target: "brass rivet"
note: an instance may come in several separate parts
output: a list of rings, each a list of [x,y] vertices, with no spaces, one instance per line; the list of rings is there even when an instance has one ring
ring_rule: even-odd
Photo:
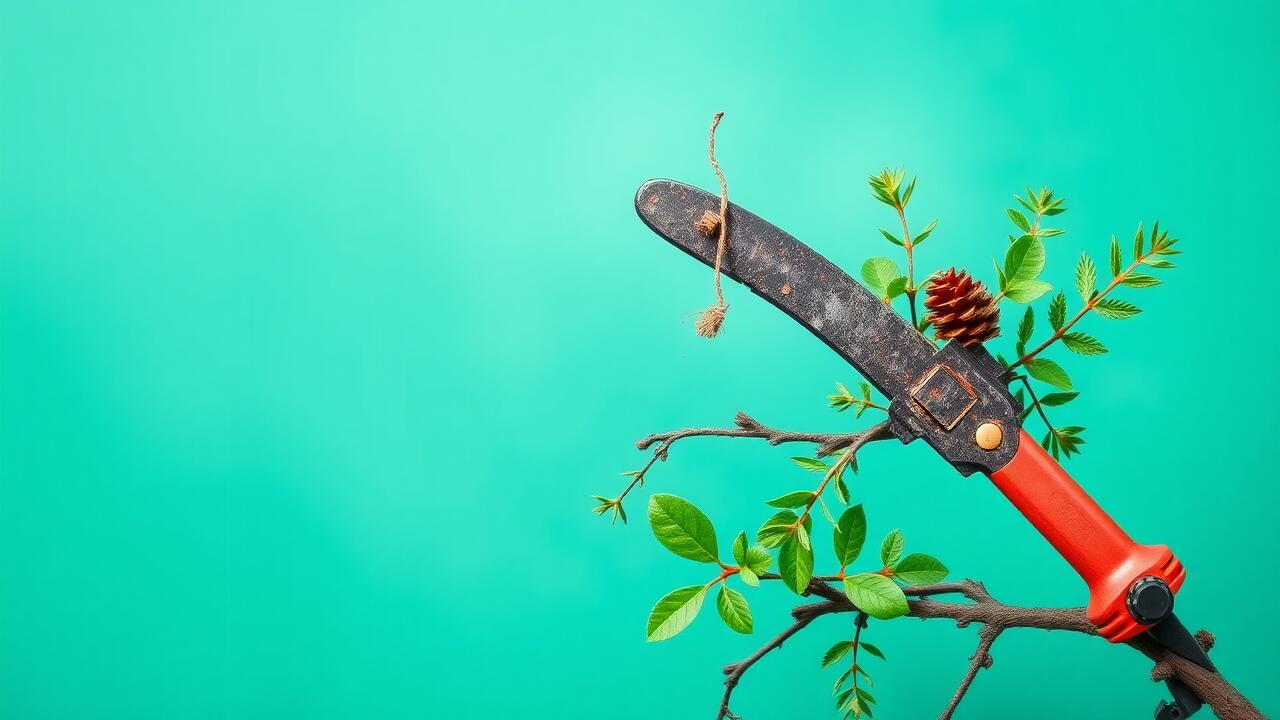
[[[999,425],[989,422],[981,424],[977,429],[975,435],[975,440],[978,446],[985,450],[992,450],[996,448],[1001,444],[1002,438],[1002,431]]]

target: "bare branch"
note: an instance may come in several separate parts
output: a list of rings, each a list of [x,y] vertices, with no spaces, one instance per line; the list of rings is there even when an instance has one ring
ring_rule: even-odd
[[[732,694],[741,678],[748,669],[770,652],[782,646],[785,641],[797,633],[818,617],[836,611],[831,601],[796,607],[792,614],[795,619],[794,623],[745,659],[725,666],[722,671],[726,676],[724,683],[725,689],[717,716],[717,720],[738,718],[730,711],[729,702]]]
[[[991,667],[993,660],[989,652],[991,647],[1000,634],[1002,630],[994,626],[984,626],[979,632],[979,643],[975,652],[970,658],[970,665],[965,675],[947,705],[939,716],[941,720],[950,720],[950,719],[980,670]]]
[[[1171,671],[1170,677],[1176,677],[1190,687],[1213,711],[1221,720],[1264,720],[1264,716],[1257,707],[1219,673],[1208,670],[1176,654],[1143,635],[1139,635],[1127,643],[1157,663],[1157,667]]]
[[[661,443],[654,453],[661,459],[665,459],[670,446],[680,439],[698,436],[739,437],[765,439],[771,445],[796,442],[819,444],[818,455],[831,454],[865,437],[868,441],[888,438],[887,423],[883,422],[866,430],[847,433],[822,433],[785,431],[766,426],[740,411],[735,417],[735,428],[689,428],[650,435],[636,442],[637,449],[645,450],[657,443]]]
[[[646,450],[656,445],[653,454],[643,467],[632,475],[632,480],[612,502],[601,509],[619,505],[634,488],[643,484],[646,474],[657,461],[666,461],[671,446],[679,440],[691,437],[731,437],[764,439],[771,445],[801,442],[819,445],[815,454],[821,456],[828,455],[852,446],[860,446],[867,443],[890,438],[887,420],[865,430],[847,433],[822,433],[786,431],[767,427],[740,411],[735,417],[736,428],[689,428],[650,435],[638,441],[636,445],[639,450]]]
[[[1083,608],[1044,608],[1007,605],[994,599],[980,582],[967,580],[903,588],[904,593],[914,599],[909,600],[909,616],[924,619],[951,619],[961,628],[973,623],[980,624],[979,642],[964,676],[940,716],[940,720],[949,720],[979,672],[992,664],[991,648],[1003,631],[1012,628],[1034,628],[1097,635],[1097,629],[1087,619]],[[1259,710],[1220,674],[1207,670],[1140,635],[1127,643],[1157,663],[1157,679],[1178,678],[1191,687],[1221,720],[1265,720]],[[841,590],[830,583],[837,579],[824,577],[812,580],[805,594],[821,596],[825,601],[795,607],[792,612],[795,622],[783,633],[745,660],[726,667],[726,688],[718,719],[735,717],[727,710],[731,694],[745,670],[817,618],[829,614],[858,611]],[[934,600],[935,595],[959,594],[971,602],[964,603]],[[1202,631],[1196,636],[1203,646],[1213,646],[1212,634]],[[776,573],[766,573],[759,576],[764,580],[781,579]]]

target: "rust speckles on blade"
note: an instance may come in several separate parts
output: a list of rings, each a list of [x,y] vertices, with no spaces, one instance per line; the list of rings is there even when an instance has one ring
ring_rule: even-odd
[[[791,316],[853,365],[887,397],[897,397],[908,388],[902,376],[913,377],[927,368],[937,350],[884,302],[823,257],[788,234],[737,205],[729,203],[728,246],[722,270],[725,275],[737,281]],[[660,236],[708,266],[715,263],[716,243],[700,235],[693,226],[694,220],[708,210],[719,212],[719,197],[682,183],[668,180],[653,180],[643,185],[638,195],[637,211],[643,221]],[[657,204],[649,199],[658,196]]]

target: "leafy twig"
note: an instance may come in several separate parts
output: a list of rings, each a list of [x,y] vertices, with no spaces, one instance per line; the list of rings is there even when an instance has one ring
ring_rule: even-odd
[[[887,420],[870,429],[856,441],[843,448],[840,456],[837,460],[824,474],[823,478],[805,505],[803,510],[792,526],[793,532],[802,525],[809,516],[813,507],[820,499],[827,485],[834,479],[840,477],[847,468],[854,464],[856,451],[863,445],[875,439],[877,434],[883,433],[887,435],[888,425]]]
[[[884,423],[865,430],[845,433],[821,433],[785,431],[763,425],[745,413],[739,412],[734,419],[736,428],[689,428],[650,435],[638,441],[636,445],[639,450],[645,450],[657,444],[653,454],[640,470],[623,473],[631,479],[619,495],[614,498],[592,496],[599,503],[594,510],[599,514],[611,512],[625,523],[627,518],[621,503],[633,489],[643,485],[646,475],[656,462],[666,460],[672,445],[682,439],[692,437],[736,437],[764,439],[771,445],[800,442],[817,444],[816,454],[820,456],[830,455],[856,443],[860,445],[890,437]]]
[[[868,409],[875,409],[887,412],[888,408],[871,400],[870,385],[865,381],[859,383],[859,395],[855,395],[842,383],[836,382],[837,392],[828,396],[829,406],[841,412],[855,407],[855,417],[859,417]]]
[[[923,332],[917,317],[916,297],[918,289],[914,277],[914,249],[926,239],[935,229],[937,220],[930,222],[913,240],[905,214],[905,209],[913,194],[916,182],[914,176],[904,189],[901,184],[905,178],[905,169],[884,169],[879,174],[870,176],[868,180],[873,194],[877,199],[895,210],[902,228],[902,237],[898,238],[888,231],[881,229],[881,234],[891,242],[904,248],[906,259],[907,271],[905,276],[897,277],[897,265],[887,258],[872,258],[864,264],[862,272],[864,280],[887,300],[905,293],[908,298],[912,325]]]
[[[1098,630],[1088,621],[1082,608],[1043,608],[1006,605],[994,599],[980,583],[971,580],[903,587],[904,594],[917,599],[909,600],[910,616],[925,619],[950,619],[962,628],[972,623],[982,624],[978,646],[962,679],[940,716],[942,720],[949,720],[980,670],[991,666],[990,650],[999,635],[1008,629],[1031,628],[1076,632],[1096,636]],[[1174,676],[1188,684],[1222,720],[1264,720],[1262,713],[1221,674],[1204,669],[1141,636],[1127,642],[1162,667],[1159,680]],[[858,611],[843,593],[823,579],[813,578],[807,593],[824,598],[823,602],[797,606],[792,612],[795,622],[782,633],[744,660],[726,667],[724,672],[732,678],[732,685],[727,678],[719,718],[732,718],[728,711],[731,694],[746,670],[816,619],[824,615]],[[934,600],[935,595],[960,594],[972,602],[962,603]],[[760,579],[777,579],[775,574],[763,574]]]
[[[1092,271],[1084,272],[1083,268],[1092,268],[1092,261],[1086,263],[1087,257],[1082,258],[1081,267],[1077,272],[1077,281],[1082,287],[1082,295],[1088,295],[1081,309],[1067,321],[1061,324],[1047,340],[1009,365],[1009,370],[1034,361],[1034,358],[1054,343],[1063,339],[1077,322],[1100,305],[1111,291],[1122,284],[1137,287],[1146,287],[1160,283],[1158,279],[1134,272],[1139,266],[1145,264],[1153,267],[1164,268],[1172,267],[1172,263],[1162,260],[1158,256],[1175,254],[1179,252],[1172,247],[1178,240],[1168,238],[1168,232],[1161,233],[1157,222],[1152,233],[1150,251],[1143,252],[1143,230],[1140,224],[1135,239],[1134,260],[1124,269],[1120,270],[1120,249],[1117,240],[1112,237],[1111,266],[1114,278],[1102,291],[1095,292],[1084,284],[1084,276],[1088,276],[1088,285],[1092,285]],[[1122,312],[1136,312],[1136,308],[1131,311],[1126,307]]]
[[[1066,404],[1078,396],[1078,392],[1055,392],[1041,397],[1037,395],[1026,375],[1019,374],[1011,377],[1009,381],[1021,381],[1030,399],[1031,407],[1025,407],[1020,389],[1015,395],[1015,400],[1024,405],[1021,417],[1024,422],[1031,412],[1037,412],[1048,432],[1041,444],[1058,459],[1060,453],[1068,457],[1079,452],[1079,446],[1085,442],[1081,434],[1086,428],[1079,426],[1056,427],[1049,419],[1044,408],[1048,406],[1056,406]]]

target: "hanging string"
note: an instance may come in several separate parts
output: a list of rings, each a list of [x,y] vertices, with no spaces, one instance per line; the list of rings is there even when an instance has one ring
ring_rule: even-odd
[[[695,330],[699,336],[713,338],[718,334],[723,324],[728,307],[724,298],[721,281],[721,269],[728,244],[728,204],[727,181],[715,156],[715,133],[724,113],[716,112],[711,122],[708,143],[710,163],[719,180],[721,192],[718,217],[708,210],[696,221],[695,226],[699,232],[708,237],[717,230],[719,231],[714,271],[714,285],[717,302],[701,312],[695,324]]]

